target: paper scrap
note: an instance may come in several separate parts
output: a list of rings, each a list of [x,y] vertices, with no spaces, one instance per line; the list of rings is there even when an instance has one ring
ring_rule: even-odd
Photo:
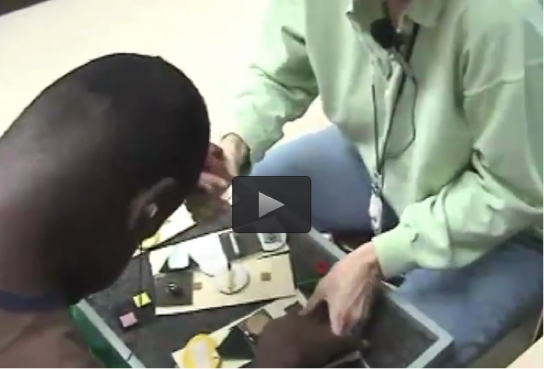
[[[194,225],[195,223],[185,206],[181,206],[172,214],[160,229],[160,235],[161,243],[169,239],[181,232]]]
[[[228,260],[223,250],[218,233],[214,233],[187,241],[174,245],[168,257],[168,265],[172,268],[183,268],[183,265],[188,264],[191,258],[203,273],[210,276],[214,276],[224,270],[228,267]]]
[[[171,254],[168,258],[168,265],[170,269],[184,269],[190,266],[189,250],[185,247],[181,245],[178,247],[174,247]]]
[[[143,241],[141,247],[136,250],[133,257],[137,256],[142,252],[154,246],[171,238],[194,225],[195,223],[185,206],[181,206],[167,219],[155,235]],[[165,257],[162,264],[166,261]],[[162,268],[161,264],[160,268]]]
[[[228,267],[228,260],[223,250],[218,234],[211,234],[206,236],[191,240],[185,243],[185,247],[188,247],[190,257],[198,265],[200,270],[205,274],[213,277]]]
[[[176,246],[174,245],[163,248],[159,249],[150,252],[148,256],[152,275],[156,275],[160,273],[162,268],[163,268],[169,257],[173,252]]]

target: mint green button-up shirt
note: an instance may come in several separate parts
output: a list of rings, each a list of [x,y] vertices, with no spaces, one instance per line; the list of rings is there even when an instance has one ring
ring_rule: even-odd
[[[383,272],[388,277],[419,267],[440,269],[460,267],[470,263],[517,233],[542,226],[543,186],[543,83],[543,21],[541,2],[536,0],[414,0],[400,22],[406,27],[416,23],[420,26],[410,63],[418,87],[408,79],[393,115],[393,101],[402,73],[402,67],[373,40],[369,33],[370,23],[384,16],[381,0],[270,0],[263,22],[259,49],[241,84],[241,91],[233,103],[234,115],[226,132],[236,133],[249,145],[252,162],[260,160],[268,148],[281,138],[283,125],[302,116],[315,98],[320,94],[325,115],[353,142],[371,173],[376,169],[376,145],[382,150],[388,125],[391,120],[391,133],[385,150],[392,157],[384,164],[384,195],[400,217],[398,226],[373,238]],[[373,103],[371,85],[376,87],[376,98]]]

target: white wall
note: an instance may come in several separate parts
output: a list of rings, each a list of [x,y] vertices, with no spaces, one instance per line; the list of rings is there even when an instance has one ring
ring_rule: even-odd
[[[178,66],[191,77],[206,98],[213,124],[217,126],[225,118],[230,96],[235,87],[237,69],[249,60],[250,46],[264,0],[53,0],[39,5],[0,17],[0,133],[4,130],[27,104],[47,85],[59,76],[90,59],[113,52],[136,52],[159,55]],[[299,132],[322,125],[323,119],[316,108],[310,118],[290,130]]]

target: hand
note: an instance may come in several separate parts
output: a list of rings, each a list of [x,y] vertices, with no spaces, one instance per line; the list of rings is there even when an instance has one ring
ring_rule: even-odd
[[[334,360],[352,352],[357,348],[357,341],[350,337],[341,337],[334,335],[330,329],[328,318],[324,319],[311,315],[287,314],[268,323],[258,338],[255,353],[254,366],[266,368],[277,367],[303,367],[307,368],[316,367],[323,367]]]
[[[240,166],[247,150],[246,146],[241,139],[234,135],[229,135],[221,142],[220,146],[211,143],[208,154],[205,167],[200,176],[195,192],[187,198],[186,206],[195,221],[206,220],[214,217],[224,209],[229,206],[228,199],[221,197],[228,189],[232,182],[232,178],[238,175]]]
[[[378,261],[372,243],[367,243],[344,257],[333,266],[329,272],[319,283],[304,310],[302,314],[310,314],[322,304],[327,304],[332,332],[337,335],[347,335],[359,322],[363,321],[368,317],[375,289],[382,277]]]

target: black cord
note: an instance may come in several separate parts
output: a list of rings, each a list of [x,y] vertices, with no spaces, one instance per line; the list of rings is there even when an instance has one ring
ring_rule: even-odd
[[[412,80],[414,87],[414,96],[412,100],[410,125],[411,127],[411,135],[409,140],[406,145],[395,154],[386,154],[386,148],[384,145],[383,162],[384,164],[388,160],[393,160],[398,158],[408,150],[411,145],[412,145],[416,138],[415,112],[418,94],[418,86],[417,82],[414,77]],[[392,114],[393,118],[394,117],[398,104],[395,104]],[[388,132],[389,136],[392,130],[389,130]],[[389,138],[390,137],[386,137],[386,143]]]
[[[411,136],[407,144],[398,152],[394,154],[387,154],[387,147],[392,131],[395,115],[408,77],[406,71],[402,70],[402,75],[398,91],[395,97],[392,110],[387,127],[384,139],[383,147],[380,156],[377,111],[376,96],[374,83],[372,86],[372,94],[374,113],[374,136],[376,168],[377,173],[381,178],[381,185],[383,188],[383,169],[387,160],[396,159],[406,152],[415,140],[416,136],[415,112],[418,94],[418,85],[415,77],[409,78],[413,83],[414,87],[414,97],[412,101],[411,116]],[[407,46],[406,55],[407,63],[409,64],[415,45],[420,28],[419,24],[415,24],[409,44]]]
[[[409,140],[406,145],[395,154],[387,154],[387,145],[390,139],[392,131],[393,121],[398,104],[396,100],[386,132],[382,149],[380,154],[380,145],[378,127],[378,120],[376,99],[375,84],[372,85],[372,92],[374,128],[374,145],[376,165],[376,170],[382,181],[383,182],[383,169],[387,161],[390,160],[396,159],[406,152],[415,140],[416,136],[415,116],[415,112],[418,93],[418,87],[416,79],[412,79],[414,86],[414,97],[412,100],[410,125],[411,127],[411,135]],[[379,184],[383,187],[383,183]]]

